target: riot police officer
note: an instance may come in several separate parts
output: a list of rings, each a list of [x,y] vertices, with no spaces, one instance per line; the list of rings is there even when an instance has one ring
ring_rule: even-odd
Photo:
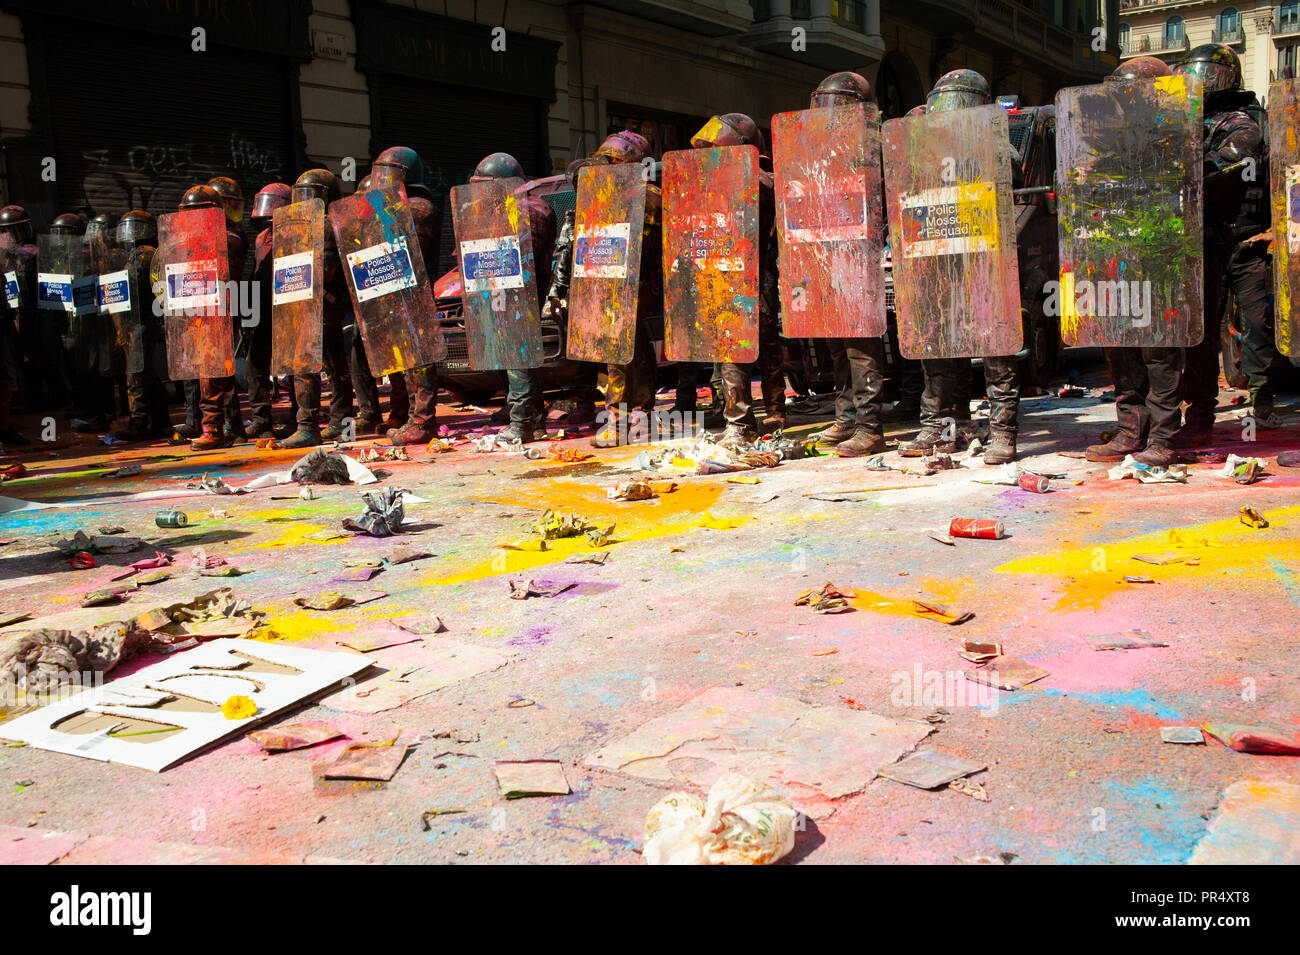
[[[1183,349],[1171,347],[1112,347],[1103,349],[1114,385],[1117,427],[1114,437],[1104,443],[1088,447],[1084,456],[1092,462],[1120,462],[1129,454],[1141,454],[1150,443],[1158,448],[1170,448],[1180,425],[1180,376]],[[1172,69],[1156,56],[1140,56],[1120,64],[1109,78],[1114,81],[1158,78],[1172,75]]]
[[[630,364],[607,364],[606,409],[605,425],[590,441],[597,448],[614,447],[619,443],[621,415],[627,410],[636,409],[652,413],[655,397],[656,362],[648,326],[649,316],[662,311],[662,201],[660,188],[647,181],[642,234],[642,245],[633,356]],[[589,159],[578,161],[568,173],[576,190],[578,174],[582,166],[606,164],[639,164],[651,156],[651,144],[646,138],[633,131],[619,131],[607,137]],[[573,262],[573,211],[567,213],[556,247],[552,283],[547,295],[553,309],[568,298]],[[578,415],[567,418],[565,423],[582,424],[585,402],[590,400],[585,391],[578,396]],[[598,366],[582,362],[589,367],[593,380]]]
[[[780,333],[778,322],[778,251],[775,227],[775,204],[774,181],[764,136],[752,119],[743,113],[728,113],[714,117],[691,138],[692,148],[751,145],[757,148],[760,156],[759,187],[759,275],[758,318],[759,334],[757,367],[766,415],[762,425],[771,431],[784,428],[786,420]],[[757,438],[758,424],[752,405],[751,367],[731,362],[721,362],[721,373],[726,425],[720,444],[733,447],[745,446]]]
[[[837,390],[834,423],[816,435],[819,443],[836,446],[838,455],[845,457],[877,454],[886,450],[881,420],[882,410],[884,351],[882,338],[829,339],[828,344],[832,356]],[[812,94],[809,107],[813,109],[872,102],[870,83],[858,73],[846,71],[828,75]],[[883,206],[883,195],[872,197]]]
[[[1246,109],[1255,101],[1253,93],[1243,90],[1240,60],[1230,46],[1211,42],[1192,49],[1174,71],[1180,75],[1192,75],[1201,80],[1204,93],[1204,193],[1203,226],[1205,285],[1203,298],[1204,334],[1200,343],[1186,350],[1181,394],[1186,406],[1184,423],[1175,440],[1176,448],[1192,448],[1210,443],[1217,408],[1221,317],[1224,303],[1228,265],[1235,246],[1232,229],[1240,213],[1247,182],[1243,173],[1253,159],[1257,170],[1262,151],[1262,131]],[[1174,448],[1150,443],[1140,460],[1151,465],[1167,465],[1178,460]]]
[[[125,337],[130,340],[139,335],[139,342],[129,341],[128,348],[139,348],[140,372],[127,372],[128,418],[126,426],[112,433],[117,440],[130,443],[153,438],[165,438],[171,435],[170,417],[164,383],[166,376],[165,337],[163,323],[154,310],[154,293],[150,278],[153,255],[156,251],[157,229],[154,215],[142,210],[131,210],[123,215],[116,226],[116,242],[125,255],[125,268],[129,275],[131,294],[140,300],[132,303],[132,313],[123,320],[136,323]]]
[[[922,361],[925,383],[922,397],[921,430],[913,441],[903,447],[901,453],[913,455],[958,450],[969,436],[962,424],[969,419],[970,362],[968,358],[928,359]],[[990,411],[990,442],[983,459],[986,464],[1002,464],[1015,460],[1020,393],[1016,360],[1014,356],[986,356],[983,361]],[[986,105],[992,102],[991,90],[984,77],[974,70],[959,69],[943,74],[926,97],[927,114]]]
[[[38,316],[37,301],[38,249],[32,223],[25,209],[18,205],[10,205],[0,209],[0,262],[4,267],[7,291],[11,289],[18,303],[11,317],[17,328],[11,330],[13,354],[12,362],[19,367],[19,377],[26,388],[28,410],[44,407],[42,388],[47,389],[52,406],[61,406],[66,399],[66,393],[62,388],[62,374],[55,371],[57,353],[45,347],[42,341],[42,322]],[[21,436],[15,432],[8,440],[9,444],[21,444]]]

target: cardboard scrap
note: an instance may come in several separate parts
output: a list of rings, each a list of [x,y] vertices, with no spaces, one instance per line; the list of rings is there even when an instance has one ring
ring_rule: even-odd
[[[1205,740],[1202,730],[1195,726],[1161,726],[1160,731],[1161,741],[1165,743],[1184,744],[1204,744]]]
[[[185,653],[168,656],[119,679],[54,702],[3,724],[4,737],[50,751],[126,765],[159,772],[225,739],[241,735],[253,727],[365,670],[372,663],[366,657],[237,639],[205,643]],[[255,716],[229,721],[220,708],[234,693],[246,696],[256,705]],[[183,694],[188,701],[178,705],[177,694]]]
[[[381,742],[366,742],[349,744],[334,762],[323,769],[319,775],[324,779],[357,779],[387,782],[391,780],[404,760],[409,748],[406,744],[397,744],[395,740]]]
[[[446,632],[447,628],[440,617],[430,614],[407,617],[390,618],[389,623],[400,630],[415,634],[433,634]]]
[[[854,596],[854,590],[841,590],[828,581],[819,588],[807,590],[799,594],[793,602],[793,606],[809,606],[816,614],[835,614],[847,612],[853,609],[848,605],[848,599]]]
[[[1018,658],[1006,655],[1000,655],[990,659],[980,667],[966,672],[966,679],[979,684],[993,686],[1003,690],[1013,691],[1046,677],[1049,673]]]
[[[397,645],[377,651],[377,659],[384,668],[368,678],[340,690],[322,699],[322,704],[341,711],[366,714],[387,711],[479,674],[500,668],[509,662],[509,656],[495,649],[449,640],[439,640]],[[350,659],[370,660],[350,653],[345,655]]]
[[[974,663],[983,663],[1003,654],[1003,645],[999,642],[987,642],[967,639],[963,639],[961,648],[958,652],[963,658]]]
[[[1188,863],[1196,865],[1300,865],[1300,785],[1284,781],[1247,779],[1232,783],[1220,797],[1216,817],[1209,822],[1207,832],[1194,849]]]
[[[496,760],[493,764],[493,770],[496,776],[501,794],[508,799],[542,795],[565,795],[571,792],[560,760],[526,760],[516,761]]]
[[[271,753],[296,750],[312,746],[331,740],[341,738],[344,734],[328,724],[320,721],[306,720],[295,723],[249,732],[248,736],[260,745],[264,751]]]
[[[859,791],[875,776],[874,767],[889,765],[935,730],[931,725],[916,720],[891,718],[842,706],[818,707],[793,699],[743,687],[712,687],[666,715],[648,722],[583,759],[586,765],[643,778],[706,789],[728,772],[738,772],[785,789],[799,785],[834,800]]]
[[[927,750],[911,754],[898,762],[881,768],[876,772],[882,777],[922,789],[931,790],[947,786],[951,781],[987,769],[986,764],[975,762],[953,755],[931,750]]]
[[[605,564],[609,556],[609,552],[603,550],[602,552],[586,553],[573,553],[563,561],[567,564],[592,564],[601,565]]]
[[[1286,729],[1260,724],[1208,724],[1201,727],[1204,731],[1235,751],[1246,753],[1273,755],[1300,755],[1300,730]]]
[[[1154,637],[1148,631],[1134,629],[1125,632],[1091,635],[1086,637],[1093,649],[1098,651],[1164,647],[1170,646],[1166,642]]]
[[[512,579],[508,581],[510,599],[522,600],[531,597],[553,597],[576,586],[575,583],[538,583],[531,579]]]

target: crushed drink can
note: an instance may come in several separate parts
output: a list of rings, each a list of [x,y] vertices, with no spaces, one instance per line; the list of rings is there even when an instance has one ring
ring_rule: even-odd
[[[988,519],[962,518],[955,518],[950,522],[949,531],[949,536],[961,538],[995,540],[1004,538],[1004,522]]]
[[[1019,485],[1022,489],[1036,493],[1045,493],[1049,490],[1050,482],[1047,477],[1027,472],[1021,475],[1018,480]]]
[[[158,527],[163,528],[182,528],[188,526],[188,518],[185,512],[178,510],[165,510],[157,513],[155,517],[155,522]]]

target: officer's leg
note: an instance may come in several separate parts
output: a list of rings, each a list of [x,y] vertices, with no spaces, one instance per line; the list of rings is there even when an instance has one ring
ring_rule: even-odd
[[[844,340],[844,346],[855,426],[854,435],[837,446],[837,455],[848,457],[879,454],[886,450],[882,422],[884,379],[883,374],[884,358],[883,341],[879,338]]]
[[[989,356],[983,360],[987,395],[990,405],[990,438],[988,450],[984,454],[985,464],[1003,464],[1015,460],[1020,390],[1016,356]]]
[[[1274,341],[1272,314],[1270,303],[1272,276],[1269,257],[1262,242],[1234,254],[1228,278],[1243,318],[1242,368],[1248,379],[1251,402],[1257,426],[1273,425],[1274,393],[1269,381],[1268,369],[1278,356]]]
[[[1182,399],[1187,405],[1184,426],[1176,439],[1179,447],[1195,447],[1211,442],[1217,404],[1221,346],[1220,334],[1221,317],[1225,302],[1227,259],[1222,243],[1211,242],[1206,245],[1204,257],[1205,274],[1203,307],[1204,333],[1201,343],[1186,350],[1182,383]]]
[[[438,382],[436,366],[430,365],[405,372],[407,388],[414,388],[411,400],[411,414],[406,424],[388,433],[395,446],[427,443],[437,435],[436,411],[437,407]]]

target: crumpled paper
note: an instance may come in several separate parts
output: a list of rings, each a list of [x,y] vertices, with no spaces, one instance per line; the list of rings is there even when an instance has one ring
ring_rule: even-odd
[[[400,532],[405,513],[403,497],[408,491],[390,486],[377,493],[366,493],[362,495],[366,507],[357,518],[345,518],[342,522],[343,528],[350,531],[364,533],[377,537],[387,537]]]
[[[1108,470],[1108,477],[1112,480],[1134,478],[1142,483],[1188,483],[1186,464],[1178,464],[1165,468],[1153,467],[1136,462],[1131,454],[1125,457],[1122,463]]]

